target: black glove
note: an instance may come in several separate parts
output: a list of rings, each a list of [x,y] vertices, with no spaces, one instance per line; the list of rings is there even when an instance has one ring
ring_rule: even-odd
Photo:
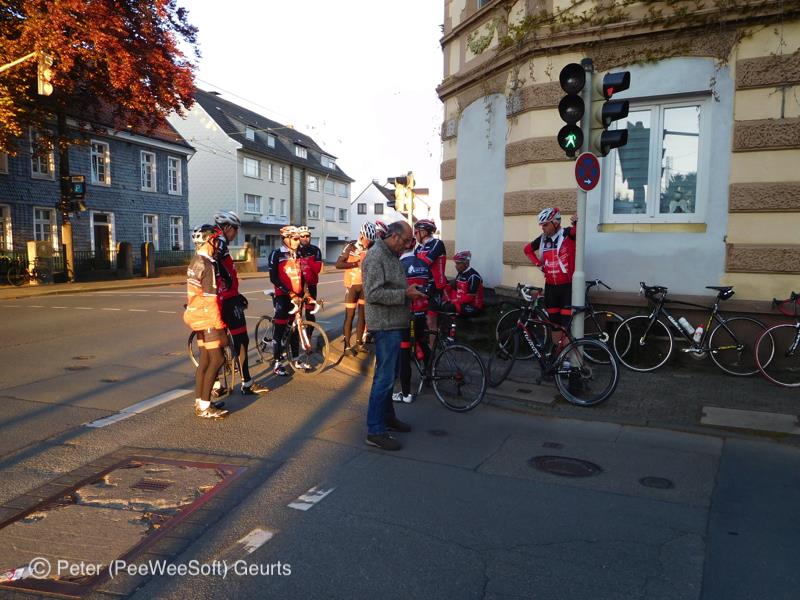
[[[245,311],[247,309],[249,305],[248,301],[244,295],[240,294],[239,293],[238,297],[240,304]]]

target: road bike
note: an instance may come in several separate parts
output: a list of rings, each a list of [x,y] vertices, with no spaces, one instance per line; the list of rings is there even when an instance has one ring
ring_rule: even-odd
[[[535,359],[539,365],[540,375],[536,383],[552,377],[561,395],[569,402],[581,406],[591,406],[601,403],[611,396],[617,387],[620,375],[616,358],[607,345],[596,339],[575,339],[569,330],[570,323],[563,325],[555,324],[537,310],[538,296],[527,292],[523,295],[529,304],[523,307],[513,328],[505,332],[504,337],[494,350],[487,366],[491,385],[498,385],[508,377],[520,354],[519,347],[524,344],[530,351],[531,359]],[[550,331],[561,331],[566,340],[560,350],[554,351]],[[585,311],[586,307],[570,307],[573,317]],[[536,333],[543,328],[546,332],[544,339]]]
[[[467,345],[456,342],[456,312],[436,311],[439,316],[439,328],[434,331],[426,330],[412,340],[412,348],[416,349],[417,344],[426,344],[432,335],[434,339],[433,348],[427,359],[419,357],[417,352],[412,352],[412,362],[416,367],[419,376],[418,395],[425,385],[431,385],[438,400],[447,408],[456,412],[467,412],[476,407],[482,400],[486,392],[487,382],[485,367],[478,353]]]
[[[647,315],[636,315],[623,320],[614,335],[612,344],[621,363],[633,371],[646,372],[656,370],[669,360],[675,350],[675,337],[672,330],[677,332],[680,341],[687,346],[681,350],[698,361],[709,355],[717,366],[728,374],[739,376],[749,376],[758,372],[754,352],[756,341],[767,328],[764,323],[754,318],[741,316],[727,317],[720,311],[720,303],[732,297],[734,293],[732,286],[705,286],[717,292],[715,302],[710,306],[677,300],[667,299],[668,288],[663,286],[649,286],[640,281],[640,293],[646,296],[652,311]],[[687,306],[704,310],[708,315],[706,322],[695,328],[683,317],[675,318],[665,304]],[[666,325],[662,317],[666,318],[672,329]]]
[[[227,344],[222,348],[224,361],[218,373],[218,380],[220,384],[220,389],[231,390],[234,386],[237,375],[241,382],[241,371],[238,357],[234,352],[234,346],[233,339],[229,331],[226,328]],[[200,353],[196,331],[192,331],[189,336],[187,345],[190,359],[195,368],[199,365]]]
[[[23,258],[9,259],[11,262],[6,272],[7,281],[12,285],[16,286],[20,286],[26,283],[44,283],[52,281],[52,270],[48,265],[45,259],[37,257],[34,261],[32,266]]]
[[[772,307],[777,308],[783,315],[795,318],[793,323],[779,323],[765,330],[756,343],[755,352],[756,362],[759,370],[766,379],[780,386],[787,387],[800,387],[800,293],[791,292],[790,297],[785,300],[772,299]]]
[[[285,331],[282,342],[283,352],[279,359],[281,363],[288,363],[295,372],[303,374],[318,374],[326,368],[330,359],[330,343],[325,330],[315,322],[305,320],[304,316],[306,304],[315,306],[309,313],[313,315],[323,308],[324,304],[322,300],[318,301],[309,297],[305,299],[293,301],[294,307],[289,314],[293,316]],[[273,353],[274,327],[273,316],[263,315],[257,322],[255,330],[255,344],[260,361],[271,366],[276,358]],[[273,291],[264,291],[264,294],[274,299],[275,295]]]

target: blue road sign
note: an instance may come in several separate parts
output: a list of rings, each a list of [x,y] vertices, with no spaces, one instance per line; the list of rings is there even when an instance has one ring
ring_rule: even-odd
[[[585,191],[589,191],[595,188],[600,179],[600,166],[597,158],[594,154],[586,152],[580,155],[576,161],[575,170],[576,181],[579,187]]]

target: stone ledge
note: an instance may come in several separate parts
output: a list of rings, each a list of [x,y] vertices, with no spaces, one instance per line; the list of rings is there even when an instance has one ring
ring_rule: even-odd
[[[764,183],[745,183],[731,184],[729,190],[729,212],[733,213],[742,212],[800,212],[800,182],[766,182]]]
[[[448,199],[444,200],[440,203],[440,220],[454,220],[456,217],[456,199]]]
[[[734,152],[752,151],[774,149],[800,149],[800,118],[787,118],[785,119],[767,119],[740,121],[735,121],[734,125],[733,148]]]
[[[746,244],[726,244],[726,272],[793,274],[800,274],[800,245],[783,246]]]
[[[442,162],[440,166],[440,177],[443,181],[447,180],[451,180],[456,178],[456,165],[457,167],[456,159],[453,159]]]
[[[504,193],[504,212],[505,216],[520,215],[535,215],[545,208],[555,206],[560,207],[564,213],[571,214],[576,211],[577,194],[575,189],[553,189],[549,190],[526,190]]]
[[[555,135],[546,137],[529,138],[518,142],[511,143],[506,146],[506,156],[505,161],[506,167],[512,167],[531,163],[552,162],[572,162],[572,159],[568,158],[559,146]]]
[[[792,54],[780,56],[768,56],[739,60],[736,64],[736,90],[765,87],[782,86],[800,83],[800,50]]]

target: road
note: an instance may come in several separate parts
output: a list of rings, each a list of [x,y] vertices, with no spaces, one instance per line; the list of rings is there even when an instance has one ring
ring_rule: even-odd
[[[192,373],[183,347],[188,332],[180,319],[183,291],[179,285],[140,291],[100,292],[0,302],[0,324],[3,328],[0,433],[0,500],[7,505],[26,492],[123,449],[215,457],[222,462],[247,461],[247,471],[224,499],[164,540],[164,544],[133,560],[167,560],[176,565],[207,564],[234,557],[270,575],[130,576],[103,582],[94,597],[175,598],[493,598],[609,598],[676,599],[795,598],[800,580],[795,558],[800,550],[800,528],[795,517],[800,500],[800,450],[766,440],[683,433],[611,423],[540,417],[483,406],[465,415],[448,412],[429,394],[397,411],[415,430],[401,436],[406,447],[399,453],[383,453],[363,445],[368,380],[332,370],[318,377],[263,378],[273,390],[257,399],[231,398],[232,415],[218,423],[194,418],[191,394],[177,396],[143,412],[98,428],[83,426],[145,400],[191,387]],[[600,471],[590,477],[564,477],[533,468],[549,456],[576,458],[596,464]],[[322,295],[334,298],[321,318],[335,325],[341,318],[340,275],[325,275]],[[258,296],[259,280],[244,281],[252,317],[268,309],[267,299]],[[78,523],[63,536],[80,539],[86,524]],[[641,482],[669,483],[669,487],[647,487]]]

